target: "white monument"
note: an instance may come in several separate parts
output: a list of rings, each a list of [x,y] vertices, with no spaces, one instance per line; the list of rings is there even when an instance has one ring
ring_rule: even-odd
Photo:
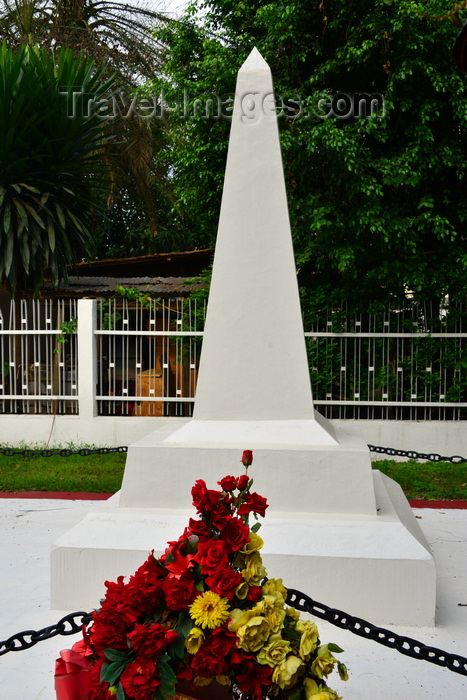
[[[239,71],[212,278],[193,419],[154,419],[155,431],[129,448],[122,489],[99,513],[89,514],[82,522],[54,543],[52,551],[52,608],[72,610],[96,606],[104,591],[104,581],[133,573],[150,550],[163,551],[168,540],[178,538],[192,513],[190,486],[202,477],[212,489],[224,475],[243,473],[240,459],[244,448],[253,450],[254,460],[249,472],[254,479],[254,489],[267,498],[270,505],[261,531],[265,544],[262,555],[270,576],[282,577],[286,586],[299,589],[319,601],[379,624],[434,625],[437,572],[426,540],[399,485],[371,468],[369,451],[356,427],[349,421],[331,423],[314,411],[298,290],[270,69],[255,48]]]

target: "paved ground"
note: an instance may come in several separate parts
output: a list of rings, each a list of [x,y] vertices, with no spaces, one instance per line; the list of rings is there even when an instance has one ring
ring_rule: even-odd
[[[4,640],[13,634],[28,629],[39,629],[55,623],[66,611],[58,612],[49,610],[49,552],[51,543],[82,519],[85,514],[100,507],[99,501],[78,501],[58,499],[7,499],[0,499],[0,639]],[[421,700],[439,698],[462,700],[467,699],[467,677],[422,661],[410,659],[397,652],[318,620],[322,642],[333,641],[346,650],[341,656],[349,668],[350,679],[346,684],[338,681],[329,684],[347,700]],[[395,632],[409,636],[429,645],[467,657],[467,510],[425,508],[415,511],[435,556],[438,574],[437,628],[393,628]],[[55,637],[24,651],[8,653],[0,657],[0,700],[54,700],[53,678],[54,662],[60,650],[69,647],[77,637]],[[313,591],[303,591],[312,596]]]

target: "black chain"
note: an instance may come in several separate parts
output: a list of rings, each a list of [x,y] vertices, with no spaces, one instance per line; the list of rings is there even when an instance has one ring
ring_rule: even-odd
[[[0,450],[0,454],[10,457],[15,456],[34,457],[38,456],[43,457],[50,457],[55,456],[68,457],[72,455],[88,456],[92,454],[126,453],[129,447],[123,446],[118,447],[110,448],[106,447],[96,448],[82,448],[77,450],[65,449],[46,449],[40,450],[5,448]]]
[[[19,633],[0,643],[0,656],[11,651],[19,651],[30,648],[39,642],[53,637],[59,635],[70,635],[75,634],[81,631],[83,626],[88,624],[92,618],[92,613],[76,612],[67,615],[59,620],[57,624],[49,626],[38,631],[28,630]]]
[[[288,589],[287,602],[298,610],[304,611],[349,631],[359,636],[367,638],[413,658],[420,659],[445,667],[452,671],[467,676],[467,658],[431,647],[409,637],[398,635],[386,629],[379,627],[359,618],[317,602],[304,594],[293,589]]]
[[[37,456],[46,457],[58,456],[67,457],[74,455],[87,456],[93,454],[125,453],[129,450],[127,446],[121,446],[110,448],[106,447],[96,448],[82,448],[77,450],[65,449],[44,449],[40,450],[7,448],[0,449],[0,454],[7,456],[16,456],[33,457]],[[443,456],[436,453],[424,453],[411,450],[405,450],[371,445],[367,445],[370,451],[380,454],[385,454],[396,457],[407,457],[411,459],[422,459],[436,462],[467,463],[467,458],[456,455],[452,456]]]
[[[374,625],[362,619],[317,602],[306,595],[294,589],[288,589],[287,602],[296,609],[306,612],[362,637],[367,638],[410,657],[427,661],[446,668],[462,675],[467,675],[467,658],[431,647],[409,637],[398,635],[386,629]],[[18,651],[29,648],[39,642],[60,635],[69,635],[77,633],[92,620],[92,613],[74,612],[64,617],[56,624],[37,631],[29,630],[19,633],[0,643],[0,656],[11,651]]]
[[[450,457],[446,456],[442,456],[436,453],[423,453],[412,450],[404,450],[371,445],[368,445],[369,450],[380,454],[387,454],[391,456],[396,456],[407,457],[411,459],[423,459],[429,461],[440,462],[463,463],[467,463],[467,458],[456,455]]]

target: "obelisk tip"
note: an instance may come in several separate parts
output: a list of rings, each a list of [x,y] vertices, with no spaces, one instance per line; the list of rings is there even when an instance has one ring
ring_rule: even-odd
[[[240,71],[245,70],[252,70],[265,69],[269,70],[269,66],[260,53],[256,47],[254,47],[240,69]]]

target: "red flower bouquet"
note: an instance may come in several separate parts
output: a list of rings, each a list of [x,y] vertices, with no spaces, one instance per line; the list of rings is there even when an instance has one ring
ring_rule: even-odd
[[[93,700],[161,700],[198,695],[199,689],[209,685],[214,697],[220,697],[223,685],[229,697],[244,700],[338,700],[338,695],[327,686],[325,680],[336,665],[342,679],[347,677],[346,668],[332,654],[341,651],[335,644],[321,645],[315,623],[301,619],[299,613],[286,605],[287,592],[280,579],[268,579],[259,553],[264,543],[258,533],[259,521],[249,527],[249,517],[264,516],[267,505],[265,498],[251,491],[252,481],[247,474],[238,477],[226,476],[218,483],[220,490],[208,489],[204,480],[198,480],[191,491],[198,518],[192,519],[177,541],[169,542],[164,554],[158,559],[152,554],[126,582],[122,576],[114,583],[106,582],[106,596],[83,635],[89,666],[89,698]],[[251,451],[245,451],[241,459],[247,470],[252,461]],[[177,694],[182,686],[187,696]]]

